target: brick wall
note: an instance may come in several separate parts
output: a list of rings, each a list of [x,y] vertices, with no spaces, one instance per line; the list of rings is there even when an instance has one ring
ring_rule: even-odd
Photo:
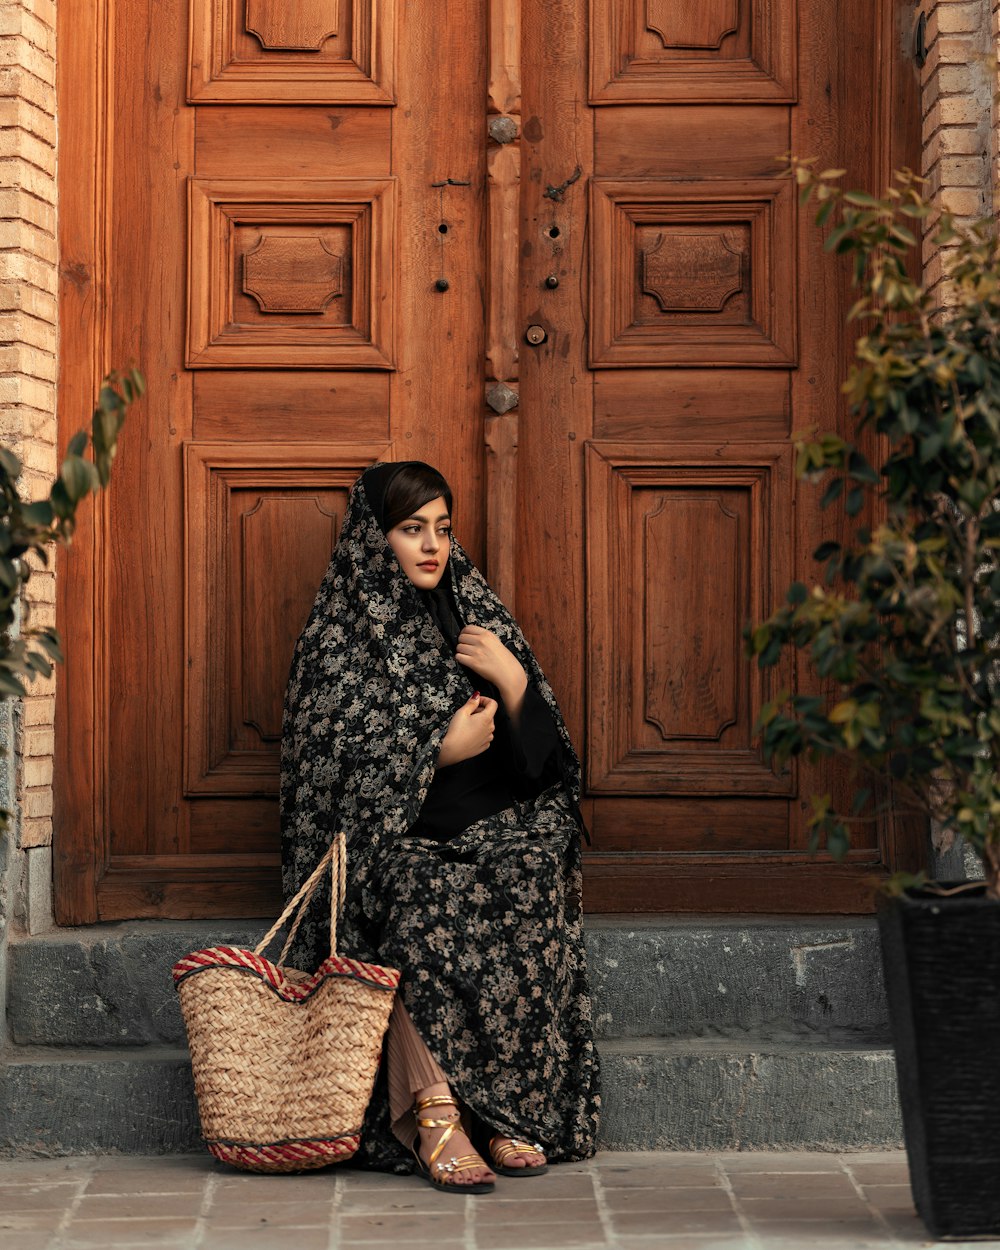
[[[56,412],[57,285],[55,40],[56,13],[54,0],[0,0],[0,438],[24,463],[22,490],[34,498],[45,494],[56,469]],[[13,709],[17,775],[14,788],[19,801],[19,844],[26,849],[51,843],[54,695],[54,679],[36,683],[22,705]],[[38,565],[29,582],[28,611],[33,624],[55,624],[55,574]]]
[[[923,69],[923,174],[927,181],[926,193],[951,214],[959,225],[967,225],[993,211],[996,181],[993,95],[997,88],[993,32],[997,13],[991,11],[991,0],[939,0],[922,6],[927,18],[927,59]],[[924,250],[925,273],[932,282],[939,281],[946,258],[927,237]],[[992,0],[996,10],[1000,10],[1000,0]]]

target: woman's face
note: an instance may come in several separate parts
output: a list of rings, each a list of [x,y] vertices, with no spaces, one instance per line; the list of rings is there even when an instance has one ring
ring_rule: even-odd
[[[443,575],[450,552],[450,519],[445,498],[439,497],[420,507],[417,512],[388,531],[386,537],[403,571],[415,586],[421,589],[433,589],[438,585]]]

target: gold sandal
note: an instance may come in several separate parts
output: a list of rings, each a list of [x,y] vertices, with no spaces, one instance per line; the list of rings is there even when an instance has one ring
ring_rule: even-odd
[[[493,1146],[501,1135],[496,1135],[489,1141],[489,1150],[493,1167],[495,1171],[505,1176],[516,1177],[528,1177],[544,1174],[548,1168],[547,1161],[537,1165],[524,1165],[520,1167],[512,1167],[504,1166],[505,1160],[516,1154],[536,1154],[545,1157],[541,1145],[514,1138],[509,1139],[498,1147]]]
[[[419,1140],[413,1147],[420,1173],[433,1187],[461,1194],[475,1194],[492,1192],[496,1186],[493,1181],[468,1184],[456,1184],[443,1178],[474,1167],[487,1167],[485,1161],[477,1154],[450,1157],[445,1164],[437,1162],[448,1142],[460,1126],[460,1119],[454,1120],[422,1118],[418,1113],[431,1107],[449,1105],[458,1110],[454,1097],[439,1095],[418,1100],[414,1108],[418,1128],[436,1128],[441,1127],[445,1129],[433,1150],[428,1165],[421,1159],[418,1150]]]

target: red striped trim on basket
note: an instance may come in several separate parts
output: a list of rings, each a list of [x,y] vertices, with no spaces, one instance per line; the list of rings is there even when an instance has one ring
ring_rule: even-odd
[[[311,997],[328,978],[342,977],[357,980],[378,989],[395,990],[399,985],[400,971],[340,956],[331,956],[322,963],[314,974],[290,979],[281,967],[247,949],[221,946],[192,952],[177,962],[172,970],[175,987],[191,975],[215,969],[229,968],[258,977],[286,1001],[303,1001]]]
[[[206,1142],[209,1152],[222,1162],[247,1170],[265,1172],[285,1172],[321,1168],[351,1157],[358,1149],[360,1135],[356,1133],[329,1139],[293,1140],[259,1144],[219,1140]]]

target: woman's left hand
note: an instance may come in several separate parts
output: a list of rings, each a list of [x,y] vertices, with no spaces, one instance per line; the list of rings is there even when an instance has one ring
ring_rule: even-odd
[[[503,696],[506,692],[516,695],[522,693],[527,680],[525,672],[515,655],[490,630],[474,625],[466,625],[460,633],[456,651],[456,659],[479,676],[493,683]]]

